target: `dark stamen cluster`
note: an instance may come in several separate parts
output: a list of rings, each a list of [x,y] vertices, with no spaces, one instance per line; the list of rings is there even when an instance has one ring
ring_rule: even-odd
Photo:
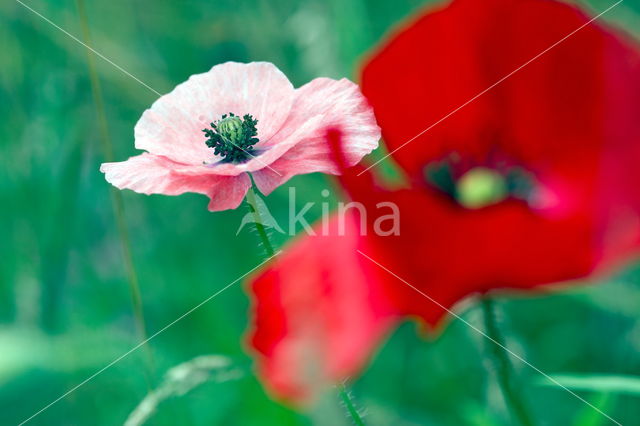
[[[247,114],[241,118],[232,113],[224,114],[220,120],[211,123],[211,129],[202,129],[207,139],[205,143],[209,147],[214,149],[214,154],[222,156],[224,162],[239,163],[248,161],[254,154],[254,145],[258,142],[256,125],[258,120]]]

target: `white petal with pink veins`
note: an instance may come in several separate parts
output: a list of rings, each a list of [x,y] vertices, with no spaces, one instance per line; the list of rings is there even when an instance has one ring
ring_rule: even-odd
[[[237,115],[251,114],[257,120],[258,137],[262,141],[268,141],[281,127],[289,115],[295,95],[295,90],[285,75],[272,64],[264,62],[257,62],[246,64],[229,62],[215,66],[206,73],[193,75],[185,82],[177,86],[173,91],[157,100],[143,115],[134,128],[136,148],[167,157],[177,162],[194,165],[215,161],[213,150],[207,147],[202,130],[223,115],[232,112]]]
[[[372,109],[356,84],[346,79],[338,81],[326,78],[318,78],[296,90],[296,98],[289,117],[281,129],[266,145],[284,144],[291,147],[267,168],[258,171],[254,174],[255,180],[261,192],[267,194],[294,175],[315,172],[338,173],[326,136],[327,129],[337,129],[342,133],[344,155],[347,166],[355,165],[366,155],[377,147],[380,137],[380,129],[377,125]],[[314,117],[313,125],[305,125],[310,117]],[[304,126],[304,133],[297,130]]]
[[[102,164],[100,171],[104,173],[107,181],[121,189],[130,189],[140,193],[151,194],[179,195],[188,192],[193,192],[207,195],[211,200],[208,207],[211,211],[234,209],[240,205],[251,183],[249,177],[245,174],[238,176],[222,176],[210,174],[184,174],[178,171],[180,165],[166,158],[145,153],[131,158],[123,162],[107,163]]]

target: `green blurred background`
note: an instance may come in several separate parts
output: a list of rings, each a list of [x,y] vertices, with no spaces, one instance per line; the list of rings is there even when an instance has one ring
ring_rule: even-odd
[[[124,209],[115,209],[110,187],[98,170],[105,157],[103,128],[99,118],[104,116],[116,159],[134,156],[133,127],[142,113],[158,96],[101,59],[94,59],[104,99],[105,115],[96,110],[85,48],[14,0],[2,0],[0,8],[0,424],[18,424],[140,342],[130,296],[127,248],[137,273],[149,334],[155,332],[262,261],[262,255],[251,232],[235,233],[246,209],[209,214],[204,196],[190,194],[177,197],[145,196],[126,191],[122,193]],[[24,0],[26,4],[82,40],[89,27],[94,48],[161,93],[169,92],[176,84],[221,62],[266,60],[275,63],[298,86],[317,76],[357,78],[357,69],[364,55],[394,26],[427,3],[419,0],[222,0],[214,1],[86,0],[86,21],[74,0]],[[152,388],[162,386],[154,395],[160,403],[146,424],[159,425],[246,424],[250,425],[351,424],[338,397],[330,392],[318,405],[299,413],[271,400],[254,376],[243,343],[248,317],[248,299],[241,286],[234,286],[151,341],[148,349],[135,351],[33,419],[31,425],[121,425]],[[639,386],[631,377],[640,373],[640,268],[629,268],[607,283],[578,287],[528,298],[499,299],[509,347],[549,374],[569,374],[581,381],[595,373],[628,376],[610,383],[597,378],[577,387],[580,395],[626,425],[640,425]],[[368,425],[501,425],[510,423],[480,335],[454,320],[438,339],[420,338],[415,324],[407,322],[389,338],[365,373],[349,387]],[[516,361],[522,388],[541,425],[608,425],[605,418],[565,391],[546,385],[540,375]],[[606,19],[636,34],[640,31],[640,1],[627,0],[606,15]],[[316,174],[293,178],[299,205],[320,199],[320,190],[333,186],[327,178]],[[228,366],[206,373],[189,363],[169,384],[161,378],[169,368],[206,354],[219,354]],[[281,188],[266,199],[275,218],[287,222],[287,188]],[[459,307],[465,319],[481,327],[479,309],[471,302]],[[116,211],[120,214],[131,243],[123,248]],[[595,0],[587,6],[595,14],[613,3]],[[307,217],[319,217],[319,205]],[[206,358],[214,366],[222,360]]]

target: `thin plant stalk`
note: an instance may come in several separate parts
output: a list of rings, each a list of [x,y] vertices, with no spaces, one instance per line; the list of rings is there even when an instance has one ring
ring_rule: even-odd
[[[137,335],[141,341],[147,341],[148,335],[144,314],[138,276],[133,260],[130,240],[125,217],[125,208],[121,193],[111,187],[110,194],[118,233],[121,245],[127,280],[129,288]],[[103,96],[100,81],[98,76],[95,58],[87,48],[87,60],[92,92],[104,158],[108,163],[114,160],[113,145],[111,141]],[[84,0],[76,0],[82,32],[83,43],[91,47],[91,40],[90,33]],[[155,363],[151,349],[147,342],[144,346],[148,365],[147,377],[151,383],[155,382]]]
[[[496,376],[507,406],[514,421],[524,426],[534,426],[535,424],[532,418],[521,394],[517,389],[515,383],[513,367],[506,349],[505,339],[498,325],[494,303],[490,298],[484,297],[481,301],[485,331],[491,340],[487,342],[487,347],[491,360],[496,372]]]

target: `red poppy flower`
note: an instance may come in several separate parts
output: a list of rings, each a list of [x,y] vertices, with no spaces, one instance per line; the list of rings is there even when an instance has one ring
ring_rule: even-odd
[[[547,284],[587,277],[628,259],[640,245],[640,192],[635,186],[639,180],[640,122],[635,116],[640,106],[640,52],[629,40],[602,24],[594,23],[576,7],[548,0],[454,0],[450,5],[424,15],[395,34],[363,67],[362,88],[373,106],[387,146],[407,176],[411,187],[390,192],[376,183],[371,173],[347,173],[342,180],[350,197],[366,205],[368,216],[380,201],[395,202],[401,214],[399,235],[323,236],[299,238],[283,255],[253,283],[256,319],[251,338],[265,382],[276,394],[294,399],[308,396],[316,384],[340,379],[358,371],[389,327],[401,316],[417,316],[434,326],[452,305],[468,295],[498,288],[529,289]],[[359,253],[358,249],[442,305],[431,302]]]

